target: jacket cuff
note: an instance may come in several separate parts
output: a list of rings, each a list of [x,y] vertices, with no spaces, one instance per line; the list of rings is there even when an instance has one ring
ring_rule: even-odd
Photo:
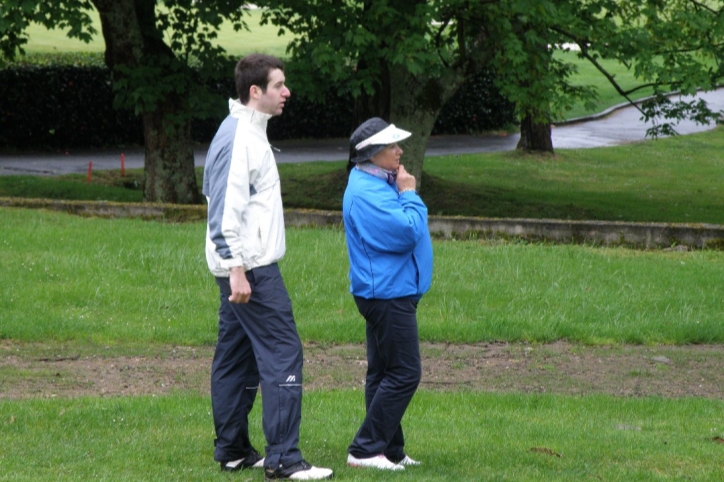
[[[245,265],[243,259],[239,258],[231,258],[233,259],[223,260],[222,259],[221,264],[222,268],[229,270],[236,267],[244,267]]]

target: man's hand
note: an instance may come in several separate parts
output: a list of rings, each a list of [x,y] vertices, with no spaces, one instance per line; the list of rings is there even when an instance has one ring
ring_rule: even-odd
[[[230,269],[230,279],[231,295],[228,300],[233,303],[246,303],[249,301],[252,292],[243,267],[235,267]]]
[[[396,183],[398,187],[398,191],[409,190],[416,190],[416,180],[414,176],[408,173],[405,169],[403,165],[399,165],[397,173]]]

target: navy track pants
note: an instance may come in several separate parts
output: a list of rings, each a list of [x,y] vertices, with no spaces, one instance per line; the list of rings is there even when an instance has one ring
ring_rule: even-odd
[[[253,292],[248,304],[229,303],[230,287],[229,278],[215,278],[220,289],[219,332],[211,373],[211,392],[213,415],[216,434],[214,459],[218,461],[236,460],[249,454],[252,449],[248,432],[248,415],[252,408],[257,392],[257,387],[261,386],[263,430],[267,443],[265,450],[265,468],[289,467],[303,458],[298,447],[301,416],[303,352],[292,311],[292,306],[277,263],[247,271],[246,276]]]
[[[355,301],[360,312],[366,320],[367,357],[368,365],[365,390],[366,416],[347,452],[358,458],[367,458],[382,454],[392,461],[404,458],[404,437],[400,422],[421,380],[421,365],[416,314],[418,300],[413,298],[400,298],[385,300],[355,297]]]

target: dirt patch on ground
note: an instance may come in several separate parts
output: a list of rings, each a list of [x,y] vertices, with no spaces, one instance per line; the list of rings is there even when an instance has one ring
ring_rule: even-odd
[[[713,345],[644,347],[640,346],[617,346],[591,347],[560,342],[552,344],[536,345],[491,343],[470,345],[422,343],[423,363],[422,389],[503,392],[541,392],[577,395],[598,393],[625,396],[702,397],[724,400],[724,345]],[[176,391],[188,391],[209,394],[209,373],[213,351],[213,347],[162,347],[152,353],[136,356],[100,354],[78,355],[56,348],[48,350],[37,345],[17,344],[5,341],[0,344],[0,398],[15,399],[55,397],[159,395]],[[305,347],[305,390],[363,387],[366,369],[364,345],[345,345],[325,346],[308,343]]]

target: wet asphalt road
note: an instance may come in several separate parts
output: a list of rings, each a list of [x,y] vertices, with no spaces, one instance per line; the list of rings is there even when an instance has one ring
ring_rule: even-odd
[[[49,153],[0,154],[0,175],[22,174],[41,175],[50,175],[87,172],[89,163],[93,162],[93,169],[119,169],[123,154],[126,169],[143,167],[143,148],[92,150]],[[645,140],[646,129],[651,126],[640,121],[640,112],[631,106],[615,108],[584,121],[555,126],[552,130],[552,140],[555,149],[588,148],[617,145]],[[506,135],[456,136],[435,136],[430,138],[426,155],[431,156],[510,150],[514,149],[519,139],[519,134]],[[278,163],[345,160],[348,155],[347,139],[326,139],[322,140],[283,141],[275,142],[274,146],[280,150],[275,155]],[[716,91],[699,94],[714,112],[724,110],[724,88]],[[677,132],[682,135],[714,129],[714,125],[697,125],[690,120],[676,126]],[[204,147],[195,150],[195,162],[197,166],[204,166],[206,151]]]

